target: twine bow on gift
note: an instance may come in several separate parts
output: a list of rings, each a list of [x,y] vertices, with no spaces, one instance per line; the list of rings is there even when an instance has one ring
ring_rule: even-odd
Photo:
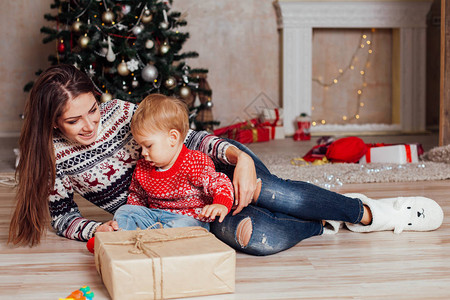
[[[152,252],[156,257],[158,255],[150,249],[145,245],[145,240],[144,242],[143,237],[144,235],[142,231],[136,234],[135,239],[134,247],[128,251],[130,252],[128,253],[135,254],[141,254],[145,252],[146,251]]]
[[[141,254],[144,252],[144,248],[147,248],[144,243],[146,242],[143,239],[144,233],[143,235],[144,230],[142,230],[142,231],[138,229],[138,231],[135,237],[135,243],[133,249],[129,250],[129,253],[136,254]],[[163,225],[159,222],[157,222],[145,230],[156,229],[162,229],[163,227]],[[149,248],[148,251],[151,251]]]

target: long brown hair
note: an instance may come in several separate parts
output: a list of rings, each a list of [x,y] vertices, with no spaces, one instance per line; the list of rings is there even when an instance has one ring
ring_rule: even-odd
[[[68,101],[77,97],[82,94],[94,92],[93,84],[87,75],[70,65],[57,65],[49,68],[41,74],[36,81],[25,105],[24,120],[19,140],[20,158],[16,173],[18,183],[16,195],[16,207],[10,223],[8,243],[33,246],[38,244],[48,225],[49,219],[49,208],[48,204],[49,194],[54,187],[56,169],[53,143],[54,127],[58,119],[63,113]]]

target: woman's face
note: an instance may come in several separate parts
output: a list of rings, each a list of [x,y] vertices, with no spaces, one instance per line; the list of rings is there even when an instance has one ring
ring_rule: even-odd
[[[68,101],[62,115],[58,118],[56,126],[60,131],[68,140],[79,143],[83,145],[90,145],[96,140],[100,119],[100,113],[98,105],[94,96],[90,93],[86,93]]]

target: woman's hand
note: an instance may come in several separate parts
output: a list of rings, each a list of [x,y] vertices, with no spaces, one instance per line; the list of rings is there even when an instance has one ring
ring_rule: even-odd
[[[119,228],[117,221],[115,221],[111,220],[111,221],[106,222],[97,227],[96,232],[106,232],[117,231]]]
[[[232,214],[235,215],[242,211],[243,208],[251,204],[256,188],[256,172],[254,162],[252,158],[249,155],[235,147],[229,147],[227,150],[227,157],[230,162],[234,162],[236,164],[234,172],[233,180],[233,184],[235,193],[235,206],[236,208]],[[230,149],[230,153],[228,153],[228,149]]]

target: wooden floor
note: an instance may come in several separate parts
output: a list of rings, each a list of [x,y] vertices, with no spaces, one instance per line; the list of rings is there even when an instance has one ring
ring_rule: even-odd
[[[421,195],[435,199],[443,208],[446,216],[441,228],[432,232],[405,232],[397,236],[391,232],[383,232],[360,234],[343,229],[337,235],[313,237],[284,252],[266,257],[255,257],[238,253],[237,258],[236,283],[236,292],[232,294],[202,297],[196,299],[388,299],[450,299],[450,189],[450,181],[430,181],[426,182],[383,184],[366,184],[344,185],[337,192],[361,192],[372,198]],[[95,300],[110,299],[95,268],[93,255],[86,250],[85,243],[73,241],[58,237],[50,231],[41,245],[34,248],[12,248],[6,245],[9,219],[13,204],[14,192],[12,188],[0,187],[0,299],[56,299],[66,296],[83,285],[89,285],[95,294]],[[84,216],[100,220],[107,220],[111,217],[83,200],[77,199]]]

